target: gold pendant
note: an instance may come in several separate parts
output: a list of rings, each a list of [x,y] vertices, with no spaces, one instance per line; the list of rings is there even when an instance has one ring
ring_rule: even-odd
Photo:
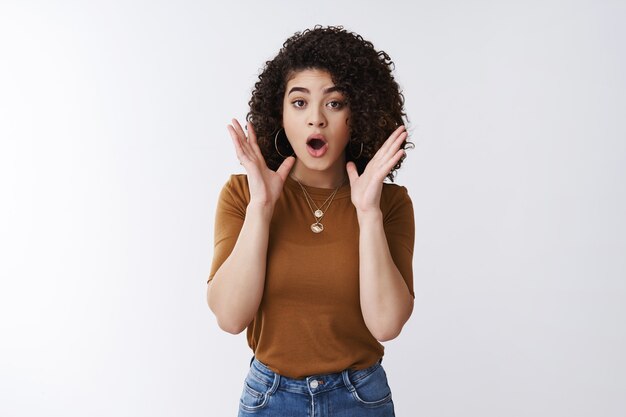
[[[322,223],[316,222],[311,225],[311,230],[315,233],[321,233],[324,229],[324,227]]]
[[[314,212],[314,215],[317,219],[321,218],[324,214],[322,210],[318,209]]]

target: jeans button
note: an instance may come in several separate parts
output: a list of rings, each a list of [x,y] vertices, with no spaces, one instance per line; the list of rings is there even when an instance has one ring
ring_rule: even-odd
[[[316,389],[317,388],[319,384],[317,380],[312,380],[310,383],[310,387],[313,389]]]

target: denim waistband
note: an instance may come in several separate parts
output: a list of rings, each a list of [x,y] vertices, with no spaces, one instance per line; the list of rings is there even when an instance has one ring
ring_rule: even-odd
[[[296,379],[283,376],[276,373],[254,357],[251,359],[250,375],[269,387],[272,392],[278,389],[296,393],[311,394],[319,393],[346,386],[352,390],[352,384],[369,375],[378,369],[381,365],[382,359],[373,365],[365,369],[359,370],[345,370],[341,372],[326,374],[314,375],[301,379]]]

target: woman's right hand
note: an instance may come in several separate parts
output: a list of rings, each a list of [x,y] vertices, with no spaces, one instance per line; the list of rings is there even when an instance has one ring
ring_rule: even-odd
[[[250,203],[273,208],[282,191],[284,183],[295,162],[295,157],[290,157],[286,158],[276,171],[270,170],[267,166],[258,144],[254,128],[251,122],[247,122],[248,137],[236,119],[232,119],[232,125],[227,126],[235,148],[237,156],[241,164],[245,168],[248,178],[248,182],[250,190]]]

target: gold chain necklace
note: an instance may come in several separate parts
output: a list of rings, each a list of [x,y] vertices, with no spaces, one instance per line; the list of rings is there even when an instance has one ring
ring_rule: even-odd
[[[316,221],[310,226],[311,230],[315,233],[320,233],[325,229],[321,221],[333,200],[340,187],[344,184],[344,180],[340,185],[335,188],[333,192],[324,202],[319,208],[315,203],[315,202],[306,189],[294,175],[293,179],[294,178],[301,188],[305,196],[305,199]],[[312,208],[315,207],[315,210]]]

